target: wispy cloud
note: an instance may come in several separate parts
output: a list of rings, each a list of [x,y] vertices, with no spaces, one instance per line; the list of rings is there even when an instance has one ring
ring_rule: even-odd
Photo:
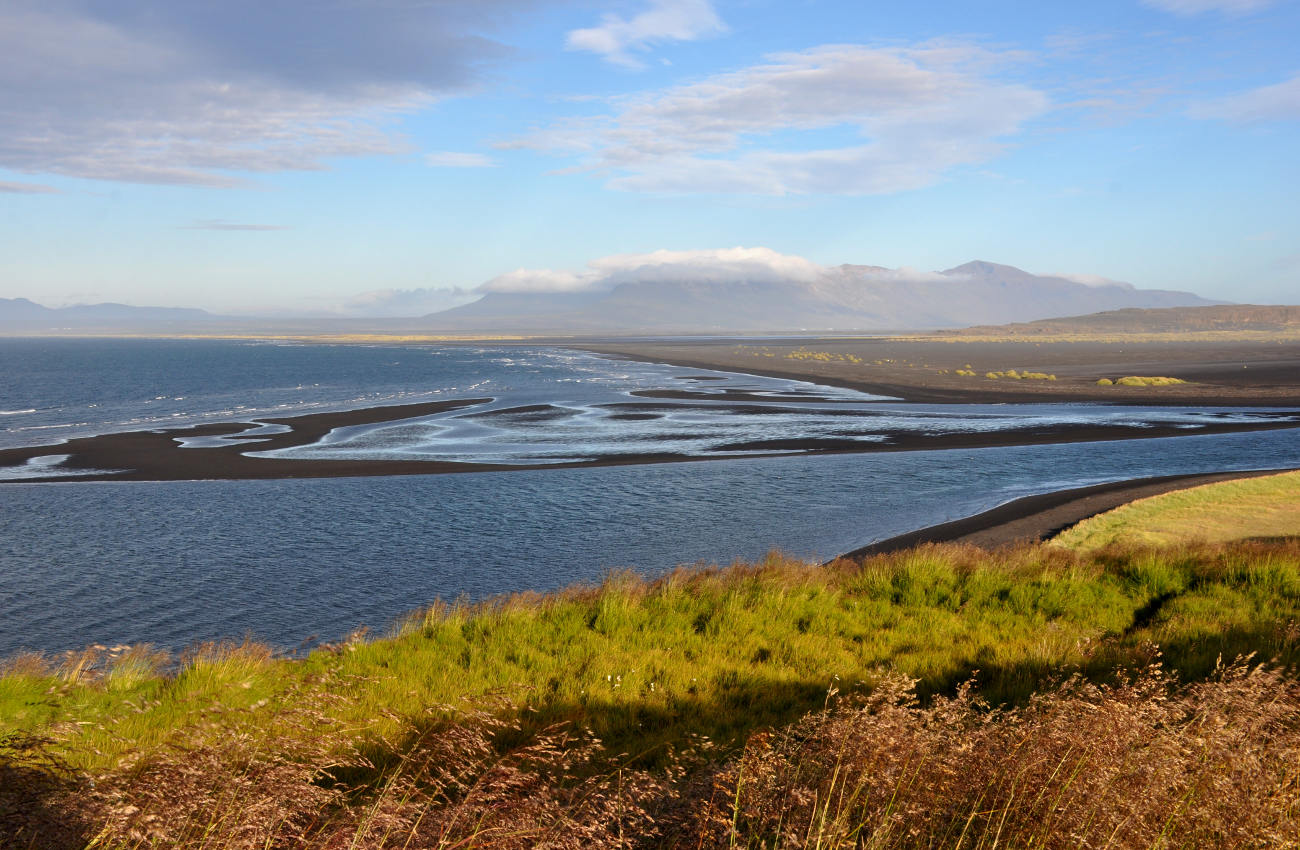
[[[605,175],[611,188],[647,192],[786,194],[814,193],[883,194],[930,186],[954,167],[991,160],[1004,149],[1003,139],[1017,133],[1023,124],[1048,108],[1047,96],[1027,86],[998,79],[994,72],[1004,64],[1023,58],[1018,54],[1000,54],[974,45],[932,43],[909,48],[875,48],[857,45],[832,45],[771,56],[765,64],[616,102],[613,115],[577,118],[541,129],[503,147],[524,147],[580,157],[578,169]],[[820,132],[847,130],[858,139],[830,147],[818,142]]]
[[[407,147],[391,126],[401,114],[478,85],[486,70],[509,55],[509,50],[480,34],[504,14],[533,0],[386,0],[378,3],[236,0],[214,3],[143,0],[110,4],[87,0],[15,0],[0,7],[0,167],[22,172],[148,183],[229,186],[245,182],[247,173],[324,169],[331,158],[396,152]]]
[[[58,194],[60,190],[48,185],[19,182],[14,182],[0,181],[0,193],[17,194]]]
[[[607,61],[631,68],[641,68],[645,65],[634,53],[648,51],[653,45],[673,41],[691,41],[725,32],[727,28],[708,0],[652,0],[647,9],[629,19],[613,14],[603,15],[600,26],[574,30],[568,33],[566,44],[568,49],[594,52],[602,55]]]
[[[608,291],[622,284],[656,284],[687,283],[693,285],[730,284],[740,281],[748,283],[795,283],[835,287],[847,280],[871,279],[884,282],[925,283],[970,279],[970,273],[951,270],[944,272],[927,271],[905,266],[894,268],[855,265],[826,266],[801,256],[781,253],[764,246],[721,249],[677,250],[663,249],[645,253],[611,255],[591,260],[581,269],[540,269],[520,268],[493,278],[476,288],[476,293],[575,293]],[[1092,285],[1115,284],[1100,278],[1087,278]]]
[[[1145,5],[1172,13],[1189,16],[1214,11],[1231,15],[1241,15],[1261,10],[1273,4],[1274,0],[1143,0]]]
[[[435,152],[425,155],[424,159],[428,165],[436,167],[465,168],[477,168],[494,167],[498,164],[490,157],[481,153],[463,152]]]
[[[360,294],[349,299],[337,307],[336,313],[349,316],[377,318],[384,317],[416,317],[443,310],[481,298],[481,293],[457,287],[443,288],[430,287],[428,288],[400,289],[393,288],[376,290]]]
[[[231,222],[213,219],[197,220],[189,225],[185,225],[180,229],[220,231],[252,231],[256,232],[288,230],[292,227],[281,225],[275,225]]]
[[[1300,120],[1300,73],[1286,81],[1250,90],[1194,105],[1190,111],[1191,117],[1223,120],[1240,123],[1287,120]]]

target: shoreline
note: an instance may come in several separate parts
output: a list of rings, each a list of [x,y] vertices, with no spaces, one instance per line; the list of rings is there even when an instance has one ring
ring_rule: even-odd
[[[1041,542],[1084,520],[1139,499],[1216,482],[1259,477],[1295,471],[1295,467],[1261,470],[1244,470],[1209,473],[1190,473],[1122,480],[1025,496],[979,513],[903,533],[856,548],[833,559],[859,559],[929,544],[946,543],[972,545],[985,549],[994,549],[1027,542]]]
[[[951,544],[972,546],[991,552],[1011,546],[1040,543],[1079,522],[1135,500],[1211,483],[1268,476],[1300,471],[1299,467],[1178,474],[1119,480],[1021,497],[978,513],[896,535],[853,549],[822,562],[821,567],[840,561],[856,561],[930,544]],[[1,664],[16,653],[0,653]],[[310,637],[298,647],[317,644]],[[564,587],[544,594],[564,593]],[[287,644],[276,651],[289,651]],[[649,581],[654,574],[642,574]],[[32,651],[19,649],[16,654]]]

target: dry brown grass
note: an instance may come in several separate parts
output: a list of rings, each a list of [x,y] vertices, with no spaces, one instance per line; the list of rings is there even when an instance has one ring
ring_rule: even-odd
[[[691,826],[705,845],[720,846],[738,837],[742,844],[791,847],[1215,847],[1294,846],[1300,833],[1300,689],[1275,673],[1238,663],[1211,681],[1172,691],[1158,668],[1112,687],[1098,687],[1074,678],[1016,711],[984,712],[968,690],[923,709],[910,701],[910,682],[895,679],[858,704],[842,704],[772,735],[753,736],[742,755],[717,778],[710,805],[701,809]]]
[[[888,674],[869,696],[840,699],[828,693],[827,707],[789,726],[751,735],[740,753],[725,757],[704,740],[655,771],[628,769],[595,738],[562,724],[531,731],[510,720],[514,705],[484,705],[448,718],[446,707],[432,707],[423,723],[407,722],[400,737],[367,741],[328,718],[329,682],[278,720],[285,732],[269,743],[264,735],[231,733],[231,723],[195,728],[169,745],[97,776],[61,774],[57,769],[0,776],[0,833],[13,847],[344,848],[817,847],[821,848],[1020,847],[1283,847],[1300,842],[1300,685],[1275,670],[1238,661],[1205,681],[1179,687],[1156,664],[1111,686],[1069,679],[1017,709],[991,710],[969,688],[922,706],[912,679]]]
[[[1052,547],[1027,546],[990,553],[970,547],[932,547],[821,567],[772,556],[763,563],[679,570],[652,581],[621,572],[600,585],[544,596],[522,594],[473,605],[437,605],[388,641],[354,637],[300,660],[279,659],[255,643],[202,646],[172,662],[146,649],[94,647],[84,653],[10,658],[0,692],[14,721],[0,737],[0,847],[46,850],[96,848],[703,847],[1300,847],[1300,687],[1293,670],[1214,662],[1245,652],[1296,664],[1300,540],[1143,549],[1115,547],[1085,556]],[[975,666],[986,705],[966,680]],[[1166,647],[1164,668],[1149,641]]]

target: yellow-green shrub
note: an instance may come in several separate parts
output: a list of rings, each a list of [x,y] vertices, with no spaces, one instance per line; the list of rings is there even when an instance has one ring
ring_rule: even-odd
[[[1116,383],[1123,386],[1166,386],[1186,383],[1183,380],[1171,377],[1149,376],[1127,376],[1119,379]]]

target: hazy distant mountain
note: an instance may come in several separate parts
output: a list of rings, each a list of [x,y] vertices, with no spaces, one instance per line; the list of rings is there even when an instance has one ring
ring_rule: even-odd
[[[825,268],[815,274],[776,278],[694,281],[689,279],[624,280],[606,289],[578,292],[487,292],[481,300],[425,317],[429,328],[440,330],[518,332],[647,332],[828,331],[938,328],[1023,321],[1129,307],[1197,306],[1217,303],[1186,292],[1141,289],[1116,281],[1033,275],[1014,267],[978,261],[935,273],[856,265]]]
[[[15,322],[44,319],[55,311],[35,303],[25,298],[10,299],[0,298],[0,322]]]
[[[1209,305],[1215,303],[1186,292],[1138,289],[1128,284],[1100,279],[1034,275],[1010,266],[975,261],[939,273],[861,265],[825,266],[762,249],[732,249],[715,252],[660,252],[602,258],[580,274],[520,270],[484,284],[480,300],[418,319],[277,318],[217,316],[198,309],[138,307],[109,303],[52,309],[25,299],[0,299],[0,333],[250,333],[257,334],[396,333],[491,333],[564,334],[791,332],[907,330],[1001,324],[1119,309]],[[557,279],[568,291],[544,291]]]
[[[156,329],[195,325],[212,319],[212,315],[203,310],[186,308],[140,307],[111,303],[54,308],[45,307],[24,298],[10,299],[0,298],[0,330],[37,332],[67,329],[123,329],[127,328]]]

